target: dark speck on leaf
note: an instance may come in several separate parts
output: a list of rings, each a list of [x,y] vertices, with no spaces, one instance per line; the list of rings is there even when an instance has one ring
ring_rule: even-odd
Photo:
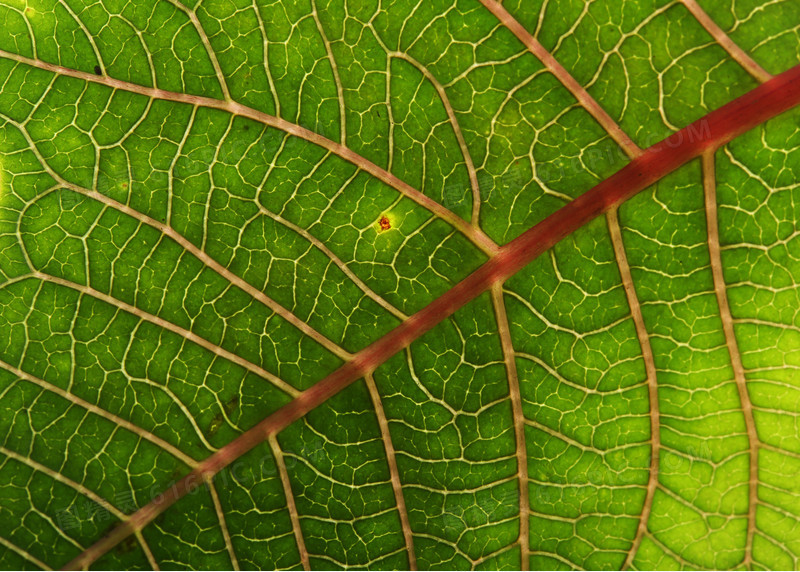
[[[239,403],[239,398],[235,394],[224,406],[226,413],[231,414],[235,410]]]
[[[117,554],[126,554],[132,551],[136,546],[135,536],[130,536],[117,545],[116,550]]]
[[[97,75],[102,75],[102,71],[99,65],[95,65],[97,66],[94,66],[94,73]]]

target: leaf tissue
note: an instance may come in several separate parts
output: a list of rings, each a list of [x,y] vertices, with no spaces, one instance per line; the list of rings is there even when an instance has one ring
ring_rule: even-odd
[[[799,569],[800,551],[800,110],[800,2],[785,0],[0,0],[0,569]]]

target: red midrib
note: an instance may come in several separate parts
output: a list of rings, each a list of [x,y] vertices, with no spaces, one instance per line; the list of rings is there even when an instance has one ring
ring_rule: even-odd
[[[355,381],[376,368],[496,283],[505,281],[558,242],[596,217],[616,207],[634,195],[703,153],[715,149],[765,121],[786,111],[800,103],[800,64],[749,92],[648,149],[622,169],[501,248],[497,254],[461,282],[377,341],[355,355],[353,359],[304,392],[297,398],[272,414],[200,464],[195,470],[153,502],[141,509],[78,557],[66,565],[65,569],[79,569],[87,566],[134,531],[143,527],[185,494],[250,450],[304,415]]]

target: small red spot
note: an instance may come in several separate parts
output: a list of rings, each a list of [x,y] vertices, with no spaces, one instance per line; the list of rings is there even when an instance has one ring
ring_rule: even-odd
[[[385,215],[383,216],[382,216],[379,222],[380,227],[382,231],[388,230],[391,229],[391,224],[389,219]]]

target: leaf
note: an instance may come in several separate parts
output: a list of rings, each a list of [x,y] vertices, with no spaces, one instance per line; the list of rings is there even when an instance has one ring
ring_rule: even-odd
[[[4,0],[0,10],[0,407],[0,568],[199,569],[371,568],[426,569],[797,568],[800,509],[797,484],[798,210],[800,66],[800,9],[795,2],[614,2],[338,2],[139,0],[129,3],[34,0]]]

